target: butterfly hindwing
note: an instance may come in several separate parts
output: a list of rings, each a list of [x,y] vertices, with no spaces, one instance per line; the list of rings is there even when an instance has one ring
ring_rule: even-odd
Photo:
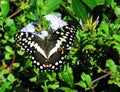
[[[68,26],[63,26],[65,27],[60,28],[53,33],[51,35],[47,40],[47,38],[43,40],[38,36],[32,33],[26,32],[20,32],[15,35],[15,39],[17,43],[19,43],[22,47],[23,49],[30,54],[33,65],[38,68],[42,71],[48,69],[46,70],[51,70],[53,71],[58,69],[59,65],[63,64],[65,60],[65,58],[68,52],[66,49],[70,47],[73,43],[73,41],[76,31],[75,27],[70,25],[66,25]]]

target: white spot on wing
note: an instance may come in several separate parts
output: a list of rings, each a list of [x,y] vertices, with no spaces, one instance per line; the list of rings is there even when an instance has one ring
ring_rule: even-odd
[[[36,60],[34,60],[33,63],[36,63]]]
[[[34,38],[34,35],[31,35],[31,38]]]
[[[61,57],[62,61],[64,58],[65,57]]]
[[[31,37],[28,37],[28,40],[31,40]]]
[[[28,41],[28,44],[31,44],[31,41]]]
[[[40,69],[43,69],[43,66],[40,66]]]
[[[61,31],[61,35],[64,35],[63,31],[62,33]]]
[[[58,68],[55,68],[55,70],[58,70]]]
[[[37,65],[40,65],[39,61],[38,63],[37,61]]]
[[[29,51],[28,47],[27,50],[28,51]]]
[[[50,67],[53,69],[56,67],[54,66]]]
[[[35,43],[35,41],[33,41],[30,45],[30,47],[33,47]]]
[[[60,59],[59,63],[62,64],[62,61]]]
[[[25,41],[27,39],[25,38],[21,40]]]
[[[25,44],[24,48],[26,49],[27,47]]]
[[[46,67],[45,63],[44,65],[43,63],[43,67]]]
[[[23,33],[19,34],[22,36],[23,36]]]
[[[59,34],[58,30],[57,32],[56,30],[56,34]]]
[[[56,62],[55,65],[58,65],[58,62]]]

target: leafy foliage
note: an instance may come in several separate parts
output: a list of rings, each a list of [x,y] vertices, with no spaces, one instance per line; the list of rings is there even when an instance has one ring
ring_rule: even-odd
[[[79,92],[119,92],[120,86],[120,24],[120,7],[120,2],[112,0],[24,0],[20,1],[16,0],[12,1],[8,0],[0,0],[0,10],[1,8],[0,15],[0,92],[43,92],[41,91],[48,92]],[[22,28],[32,21],[40,23],[35,28],[40,31],[48,28],[49,22],[44,19],[43,16],[52,13],[58,13],[62,14],[63,19],[67,21],[72,24],[76,25],[78,30],[75,38],[74,45],[71,50],[68,56],[66,64],[62,67],[59,72],[51,72],[53,73],[46,72],[40,73],[37,69],[33,68],[28,54],[23,51],[20,46],[15,43],[14,38],[14,34],[18,32]]]

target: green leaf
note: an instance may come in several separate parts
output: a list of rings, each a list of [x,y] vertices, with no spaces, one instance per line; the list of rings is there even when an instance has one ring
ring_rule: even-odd
[[[59,86],[58,82],[57,82],[53,84],[49,84],[48,87],[49,88],[53,89],[57,89]]]
[[[77,90],[66,87],[60,87],[59,89],[63,90],[65,92],[79,92]]]
[[[25,65],[26,69],[27,68],[32,66],[32,63],[29,57],[27,60],[26,58]]]
[[[39,13],[40,18],[41,17],[44,15],[46,15],[46,10],[43,8],[45,8],[45,4],[43,0],[36,0],[36,6],[37,10],[36,8],[38,15]],[[40,8],[41,8],[41,9],[40,10]]]
[[[120,42],[120,35],[114,34],[113,37],[114,39]]]
[[[30,4],[22,3],[22,6],[21,4],[20,9],[24,10],[25,9],[29,9],[30,8]]]
[[[84,81],[87,83],[88,87],[91,87],[91,83],[92,79],[91,79],[90,75],[83,73],[82,73],[81,77],[83,80]]]
[[[44,5],[44,0],[38,0],[36,1],[37,7],[41,6],[42,8]]]
[[[23,50],[17,50],[18,55],[22,55],[21,56],[26,52]]]
[[[26,17],[34,21],[36,21],[36,17],[35,16],[31,11],[28,16],[27,14]]]
[[[1,38],[3,34],[0,33],[0,38]]]
[[[11,48],[8,44],[7,46],[5,46],[6,51],[10,53],[10,54],[14,54],[14,52],[12,48],[12,46]]]
[[[59,73],[59,75],[60,79],[64,81],[71,86],[70,87],[74,86],[73,85],[73,80],[74,80],[73,76],[73,72],[71,68],[67,65],[67,66],[64,67],[64,71]]]
[[[0,88],[0,92],[5,92],[6,89],[9,88],[9,87],[11,83],[10,82],[6,82],[3,84],[2,85]]]
[[[116,72],[117,71],[117,67],[113,61],[112,59],[108,59],[107,61],[106,59],[106,66],[111,70],[109,71]]]
[[[10,10],[9,1],[10,0],[1,0],[0,3],[1,12],[3,17],[5,18],[8,14]]]
[[[112,47],[116,49],[117,49],[117,50],[120,56],[120,44],[117,44]]]
[[[13,63],[14,68],[15,67],[19,67],[20,65],[20,63]]]
[[[93,51],[97,49],[92,45],[86,45],[83,49],[83,51],[88,50],[93,50]]]
[[[12,59],[12,57],[10,53],[5,53],[5,59],[8,60]]]
[[[14,35],[16,31],[16,27],[13,19],[7,18],[6,17],[5,23],[7,24],[5,26],[7,30],[8,28],[7,33],[12,36],[11,37],[13,37],[13,35]],[[8,39],[10,40],[11,38]]]
[[[87,86],[85,82],[86,81],[80,81],[74,84],[77,85],[83,88],[87,88]]]
[[[37,78],[35,77],[33,77],[31,78],[30,79],[31,82],[36,82],[37,80]]]
[[[102,46],[103,44],[104,46],[104,42],[102,38],[98,38],[98,45]]]
[[[5,23],[7,24],[4,26],[10,26],[8,27],[15,26],[14,20],[9,18],[6,18]]]
[[[113,9],[114,7],[116,2],[113,0],[105,0],[106,2],[106,4],[109,4]]]
[[[100,27],[99,33],[102,34],[102,35],[107,37],[108,35],[109,37],[109,27],[108,23],[101,23],[99,29]]]
[[[115,7],[115,14],[118,16],[120,16],[120,7]]]
[[[92,9],[96,6],[99,5],[103,4],[104,2],[104,0],[81,0]]]
[[[0,71],[0,75],[8,74],[8,69],[4,69]]]
[[[88,17],[88,13],[85,7],[80,1],[81,0],[72,0],[72,6],[74,13],[80,18],[78,19],[82,19],[82,22],[85,23],[86,23],[86,21]]]
[[[15,80],[15,77],[13,76],[14,75],[10,73],[7,78],[7,80],[9,80],[12,84]]]
[[[48,74],[46,75],[49,80],[49,81],[54,82],[52,81],[56,81],[56,73],[52,72],[54,73],[50,74],[46,73]]]
[[[52,12],[56,9],[59,8],[59,7],[62,2],[62,0],[46,0],[45,5],[46,14],[48,14]]]

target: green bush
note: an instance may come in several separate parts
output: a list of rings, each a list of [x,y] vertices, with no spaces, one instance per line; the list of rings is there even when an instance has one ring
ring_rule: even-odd
[[[0,0],[0,7],[1,10],[0,15],[0,92],[119,92],[120,86],[120,27],[120,17],[119,19],[120,13],[120,5],[119,1],[109,0],[24,0],[20,1],[16,0]],[[35,28],[39,31],[43,30],[48,28],[49,22],[44,19],[43,20],[43,16],[52,13],[58,13],[62,14],[63,19],[77,26],[77,31],[73,46],[70,51],[66,60],[66,64],[62,66],[63,70],[62,69],[58,72],[51,72],[53,73],[46,72],[42,72],[32,67],[31,61],[28,54],[24,52],[18,44],[17,45],[14,39],[14,35],[18,32],[25,26],[32,21],[36,22],[36,20],[40,24]]]

